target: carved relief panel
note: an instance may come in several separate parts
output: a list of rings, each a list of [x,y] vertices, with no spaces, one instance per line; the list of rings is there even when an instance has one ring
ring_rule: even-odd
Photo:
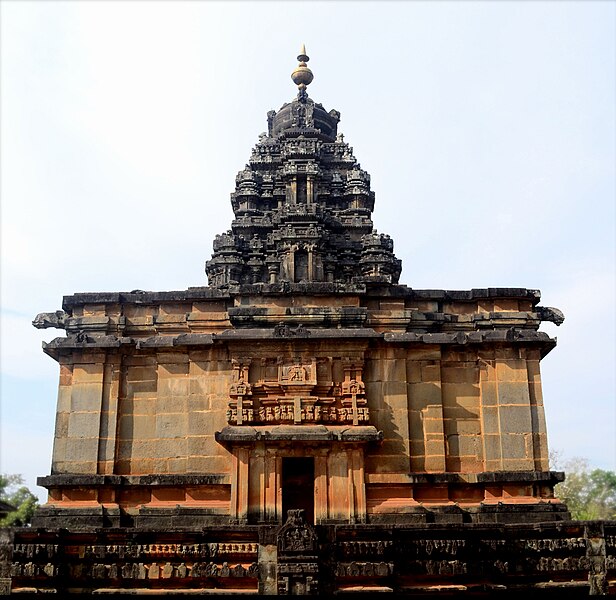
[[[229,390],[230,399],[226,418],[231,425],[262,424],[346,424],[359,425],[369,423],[369,412],[362,375],[364,362],[354,362],[331,358],[307,361],[300,359],[271,358],[252,361],[234,361],[234,381]],[[342,381],[333,381],[334,373],[342,374]]]

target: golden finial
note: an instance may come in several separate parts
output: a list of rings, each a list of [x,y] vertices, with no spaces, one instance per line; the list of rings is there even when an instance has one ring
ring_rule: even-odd
[[[305,45],[302,43],[300,53],[297,57],[299,64],[298,66],[291,75],[292,80],[298,87],[303,92],[312,81],[314,76],[311,70],[306,65],[310,58],[306,54]]]

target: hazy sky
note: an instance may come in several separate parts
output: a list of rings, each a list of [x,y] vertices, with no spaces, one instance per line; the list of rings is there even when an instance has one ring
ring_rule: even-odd
[[[550,447],[566,457],[581,456],[600,468],[616,469],[615,333],[615,178],[616,2],[386,2],[12,1],[1,1],[1,409],[0,472],[24,474],[29,485],[50,471],[58,365],[41,351],[41,343],[64,333],[55,329],[35,330],[30,323],[37,313],[60,309],[63,295],[90,291],[179,290],[206,284],[204,261],[211,257],[213,236],[228,229],[232,218],[229,195],[261,132],[266,130],[266,112],[290,101],[297,91],[290,78],[301,43],[305,43],[315,78],[308,91],[314,100],[342,112],[340,127],[376,191],[375,227],[391,235],[403,267],[401,282],[413,288],[462,289],[503,286],[541,289],[543,305],[563,309],[567,320],[560,328],[544,323],[543,330],[558,338],[558,347],[541,362]]]

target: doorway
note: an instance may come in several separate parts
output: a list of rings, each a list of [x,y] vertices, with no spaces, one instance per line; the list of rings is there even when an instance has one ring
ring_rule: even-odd
[[[291,509],[303,509],[305,519],[308,524],[314,524],[314,457],[284,457],[282,460],[282,497],[283,523],[286,522],[287,515],[287,511]]]

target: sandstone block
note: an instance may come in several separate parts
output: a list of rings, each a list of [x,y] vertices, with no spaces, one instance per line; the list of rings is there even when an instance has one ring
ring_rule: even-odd
[[[63,438],[68,436],[69,418],[69,412],[59,412],[56,414],[55,431],[55,438]]]
[[[156,437],[161,438],[175,438],[184,437],[187,435],[188,425],[188,416],[183,413],[168,413],[166,414],[160,414],[156,415]]]
[[[94,473],[98,452],[98,437],[92,438],[77,438],[79,439],[67,438],[66,443],[65,460],[72,462],[91,462],[94,466]]]
[[[484,407],[491,406],[497,406],[498,402],[498,388],[496,382],[487,381],[483,381],[480,388],[481,396],[481,403]]]
[[[75,364],[73,368],[73,385],[81,383],[102,383],[104,366],[102,362],[98,362],[91,364]]]
[[[100,414],[97,412],[80,413],[70,413],[68,423],[68,434],[69,438],[98,438],[100,427]]]
[[[500,433],[500,419],[497,407],[493,406],[485,406],[482,410],[483,433],[487,435]]]
[[[71,411],[101,411],[102,395],[102,383],[84,383],[82,384],[76,384],[72,386],[71,397]]]
[[[526,406],[499,406],[500,430],[503,433],[511,433],[524,434],[532,432],[531,414],[530,407]]]
[[[507,461],[515,459],[532,459],[527,446],[525,435],[517,434],[503,434],[501,437],[501,441],[502,453],[504,461]]]

